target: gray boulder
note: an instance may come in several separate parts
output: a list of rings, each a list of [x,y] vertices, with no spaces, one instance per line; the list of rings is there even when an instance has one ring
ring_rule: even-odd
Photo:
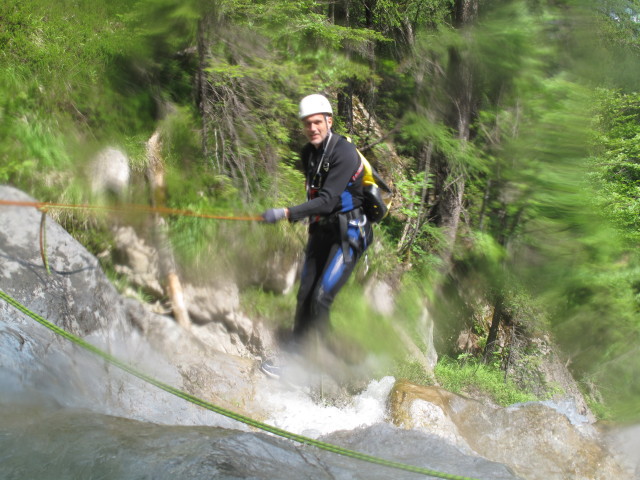
[[[35,207],[16,207],[2,206],[0,210],[0,290],[42,318],[91,343],[132,366],[173,386],[222,405],[245,405],[254,409],[253,361],[219,351],[178,326],[171,317],[155,314],[139,301],[122,297],[101,270],[98,260],[76,241],[58,224],[50,218],[46,220],[46,253],[51,273],[46,270],[39,247],[41,213]],[[5,301],[0,301],[0,390],[17,398],[27,398],[33,391],[44,392],[50,401],[77,407],[100,408],[106,413],[115,414],[132,411],[130,406],[137,403],[132,416],[157,421],[172,421],[172,416],[144,410],[144,394],[158,395],[155,388],[146,386],[49,330]],[[0,200],[36,201],[13,187],[0,186]],[[176,405],[173,400],[165,400],[166,405]]]
[[[131,171],[128,157],[122,150],[112,147],[107,147],[98,152],[90,161],[88,172],[90,179],[90,184],[92,193],[97,196],[102,196],[108,193],[121,197],[125,195],[130,183]]]

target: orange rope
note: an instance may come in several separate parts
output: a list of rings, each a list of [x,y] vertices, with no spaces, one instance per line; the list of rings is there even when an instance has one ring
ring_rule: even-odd
[[[225,216],[199,213],[189,210],[174,209],[165,207],[155,207],[131,204],[122,206],[105,206],[86,204],[68,204],[45,202],[13,201],[8,200],[0,200],[0,205],[26,207],[33,207],[41,211],[46,211],[49,209],[76,209],[95,210],[118,211],[134,211],[152,213],[157,213],[170,215],[187,216],[209,219],[244,221],[263,221],[262,216]]]

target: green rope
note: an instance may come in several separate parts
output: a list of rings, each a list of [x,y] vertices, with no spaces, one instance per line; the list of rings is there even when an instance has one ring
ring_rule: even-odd
[[[453,480],[474,480],[476,479],[436,471],[416,466],[390,461],[377,457],[344,448],[287,431],[258,421],[205,401],[164,383],[137,370],[107,353],[52,323],[30,310],[8,295],[0,289],[0,297],[15,308],[33,319],[50,330],[98,356],[128,373],[158,388],[194,404],[247,425],[305,445],[310,445],[326,451],[367,462],[401,470],[427,475],[438,478]]]

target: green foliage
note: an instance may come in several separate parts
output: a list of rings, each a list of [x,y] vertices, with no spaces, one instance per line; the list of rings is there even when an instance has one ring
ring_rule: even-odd
[[[608,405],[604,403],[602,398],[599,394],[597,398],[592,395],[585,395],[585,400],[589,408],[599,420],[607,421],[614,420],[616,416],[614,416],[612,409]],[[637,417],[637,412],[629,416],[629,420]],[[625,418],[618,413],[617,418]]]
[[[387,224],[387,217],[379,227],[374,229],[374,241],[367,252],[363,260],[363,266],[357,270],[359,280],[367,278],[381,278],[386,279],[393,283],[393,279],[397,277],[399,268],[401,267],[401,259],[394,255],[395,247],[394,239]]]
[[[535,395],[521,389],[508,379],[505,380],[504,373],[498,368],[475,361],[465,361],[461,363],[448,357],[444,357],[437,364],[435,370],[436,379],[442,387],[455,393],[464,394],[483,395],[487,396],[498,405],[505,406],[525,402],[539,400]]]
[[[160,124],[159,130],[162,134],[162,138],[163,152],[166,163],[171,167],[182,170],[196,169],[202,164],[201,139],[199,129],[198,120],[194,112],[189,108],[185,106],[176,106],[174,111],[165,117]],[[202,183],[207,183],[206,179]]]
[[[417,270],[421,270],[426,274],[435,270],[439,260],[435,254],[442,244],[442,234],[432,223],[428,221],[424,206],[424,201],[426,194],[432,186],[431,180],[424,171],[416,173],[411,173],[405,178],[398,180],[395,184],[396,195],[398,199],[397,213],[407,224],[403,225],[399,222],[390,220],[385,221],[388,226],[386,231],[395,238],[398,243],[397,250],[405,262],[411,262]]]
[[[640,134],[638,127],[640,120],[640,94],[628,94],[601,90],[599,100],[598,133],[594,140],[595,152],[592,163],[593,168],[590,175],[597,188],[597,194],[595,201],[597,208],[607,212],[607,217],[613,221],[622,235],[628,240],[630,245],[637,243],[640,238]]]
[[[586,4],[596,8],[597,14],[588,16],[577,7],[574,18],[580,19],[580,23],[574,22],[576,33],[575,41],[566,44],[567,57],[571,57],[576,71],[593,84],[615,89],[620,88],[630,92],[637,90],[637,79],[640,74],[640,58],[638,54],[640,43],[640,29],[637,17],[640,7],[638,0],[600,0]],[[579,2],[574,2],[580,7],[587,7]]]
[[[156,54],[162,52],[166,55],[181,49],[195,41],[197,23],[202,17],[204,4],[198,0],[138,0],[132,9],[123,16],[123,20],[135,28],[135,32],[138,37],[147,39],[149,43],[141,45],[143,49],[152,46]]]
[[[399,180],[396,184],[397,191],[402,200],[398,208],[398,213],[407,217],[407,218],[414,219],[418,217],[419,213],[416,207],[420,205],[421,201],[420,194],[430,186],[424,171],[423,171],[413,175],[409,178]]]
[[[409,381],[418,385],[435,385],[435,379],[430,375],[426,373],[424,367],[412,357],[408,357],[395,363],[392,374],[397,379],[404,379]]]
[[[295,310],[295,294],[291,293],[284,295],[273,293],[257,287],[243,289],[240,299],[240,306],[245,313],[251,318],[255,320],[260,319],[265,321],[267,325],[272,328],[291,329],[293,324],[293,313]]]
[[[352,278],[336,298],[332,311],[331,322],[338,337],[342,337],[353,341],[368,352],[383,357],[394,357],[402,353],[402,343],[390,323],[395,320],[375,312],[367,302],[361,285],[357,285]]]
[[[500,268],[507,255],[507,253],[502,245],[501,246],[492,235],[489,235],[482,232],[474,232],[473,235],[472,246],[468,254],[472,256],[477,256],[478,260],[486,264],[489,269]],[[499,271],[491,272],[494,276],[499,275]]]
[[[410,112],[404,116],[404,123],[401,135],[404,142],[403,148],[417,149],[427,139],[434,152],[447,158],[450,162],[463,170],[474,172],[483,171],[486,167],[482,158],[478,153],[473,145],[460,140],[455,131],[440,121],[435,121],[423,113]]]
[[[123,31],[118,14],[130,8],[129,2],[118,1],[103,5],[87,1],[60,1],[53,4],[38,0],[17,1],[10,0],[0,5],[0,16],[3,22],[0,38],[3,53],[0,57],[0,172],[1,179],[38,193],[46,199],[69,197],[70,184],[77,190],[80,178],[69,179],[70,172],[80,168],[87,150],[76,142],[81,139],[105,140],[115,131],[130,133],[148,120],[140,104],[120,92],[115,92],[105,83],[112,61],[123,52],[131,39]],[[39,171],[45,178],[40,183],[28,172]],[[77,199],[79,192],[70,195]]]
[[[303,202],[305,198],[304,183],[304,174],[292,164],[281,161],[277,166],[273,175],[265,176],[262,180],[261,189],[265,194],[267,205],[285,206],[295,205]]]

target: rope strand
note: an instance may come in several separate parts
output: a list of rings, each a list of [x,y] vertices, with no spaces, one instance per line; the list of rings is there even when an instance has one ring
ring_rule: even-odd
[[[200,213],[184,209],[176,209],[165,207],[154,207],[137,204],[130,204],[119,206],[100,205],[90,204],[70,204],[46,202],[17,201],[9,200],[0,200],[0,205],[8,206],[29,207],[33,207],[41,211],[52,209],[117,211],[130,212],[156,213],[168,215],[188,216],[193,217],[209,219],[237,221],[263,221],[262,216],[229,216]]]

